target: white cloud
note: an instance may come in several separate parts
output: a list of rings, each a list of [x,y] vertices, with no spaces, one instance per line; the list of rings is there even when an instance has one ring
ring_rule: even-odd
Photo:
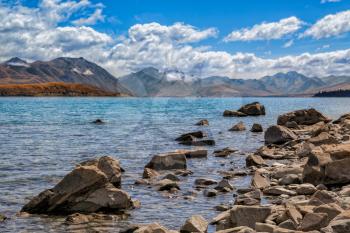
[[[294,44],[294,40],[290,40],[286,42],[283,46],[283,48],[287,48],[292,46]]]
[[[224,41],[228,42],[233,41],[247,41],[262,40],[266,40],[279,39],[300,29],[303,24],[301,20],[293,16],[288,18],[282,19],[277,22],[263,23],[255,25],[251,28],[244,28],[240,30],[234,31],[224,38]]]
[[[339,2],[342,0],[321,0],[321,2],[322,4],[330,2]]]
[[[5,60],[16,55],[28,60],[38,59],[47,60],[61,56],[84,57],[105,67],[117,77],[150,66],[163,70],[178,70],[183,72],[187,75],[198,77],[205,77],[213,75],[224,75],[236,78],[254,78],[278,72],[294,70],[312,76],[338,75],[350,73],[350,50],[342,50],[324,53],[306,53],[296,56],[287,56],[271,59],[266,59],[250,53],[237,53],[233,54],[223,51],[214,51],[209,47],[199,46],[195,43],[204,39],[217,36],[217,29],[211,28],[201,30],[195,27],[181,23],[166,26],[157,23],[137,24],[131,27],[126,35],[114,38],[105,33],[99,32],[92,27],[75,25],[66,18],[76,18],[76,14],[90,2],[84,0],[83,3],[70,1],[66,2],[50,1],[46,0],[37,8],[30,8],[22,6],[8,6],[0,5],[0,59]],[[63,19],[68,26],[60,26]],[[67,4],[76,10],[67,10]],[[96,6],[97,10],[102,6]]]
[[[78,25],[93,25],[97,23],[98,21],[102,21],[102,23],[105,19],[105,17],[102,13],[102,9],[96,9],[94,13],[88,17],[86,18],[82,18],[73,21],[73,24]]]
[[[308,36],[312,37],[316,39],[327,38],[334,36],[337,36],[350,31],[350,10],[346,10],[348,11],[343,11],[336,14],[331,14],[326,16],[319,20],[313,25],[308,29],[306,30],[302,36],[303,37],[308,37]]]

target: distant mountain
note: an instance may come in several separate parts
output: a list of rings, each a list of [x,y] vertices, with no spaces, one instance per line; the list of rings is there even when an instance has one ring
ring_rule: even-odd
[[[132,93],[128,90],[120,84],[119,80],[102,68],[94,63],[88,61],[83,58],[71,58],[63,57],[48,61],[36,61],[32,63],[29,63],[19,58],[15,57],[1,64],[0,65],[0,84],[27,84],[50,83],[54,82],[57,83],[77,83],[95,87],[103,91],[113,93],[117,93],[129,95]]]
[[[173,73],[169,73],[169,71],[161,72],[154,68],[147,68],[120,78],[121,83],[136,96],[223,96],[280,96],[303,95],[311,95],[328,86],[327,82],[319,78],[312,77],[308,77],[296,72],[278,73],[272,76],[266,76],[260,79],[233,79],[226,77],[215,76],[201,79],[197,79],[192,77],[188,77],[180,72],[176,72],[177,76]],[[168,78],[173,76],[178,78]]]

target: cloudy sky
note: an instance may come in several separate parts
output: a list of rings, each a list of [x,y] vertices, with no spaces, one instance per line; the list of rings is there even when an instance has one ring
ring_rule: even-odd
[[[269,74],[294,70],[310,76],[350,75],[350,0],[212,0],[205,1],[189,0],[80,0],[0,0],[0,59],[4,61],[15,56],[30,60],[49,60],[60,56],[83,57],[99,64],[118,77],[151,66],[162,70],[175,69],[197,77],[205,77],[214,75],[227,76],[234,78],[256,78]]]

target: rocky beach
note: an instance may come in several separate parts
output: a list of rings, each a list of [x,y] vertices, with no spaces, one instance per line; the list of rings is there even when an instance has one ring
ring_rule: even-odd
[[[223,109],[221,118],[239,120],[233,126],[227,125],[227,131],[234,135],[247,130],[264,138],[263,145],[250,153],[243,154],[233,147],[210,149],[217,144],[217,139],[207,132],[213,126],[210,120],[204,118],[192,124],[197,126],[197,131],[184,132],[173,139],[182,148],[154,155],[134,177],[133,193],[146,188],[167,198],[184,199],[191,203],[201,196],[205,197],[208,204],[212,203],[213,218],[207,219],[199,213],[188,217],[177,230],[162,225],[162,219],[156,222],[126,224],[118,230],[107,230],[107,232],[265,232],[324,232],[350,232],[350,177],[349,173],[350,149],[350,114],[341,115],[336,119],[331,119],[314,108],[302,109],[280,114],[275,120],[276,124],[263,127],[259,122],[259,117],[268,114],[266,107],[258,102],[253,102],[236,109]],[[143,208],[147,208],[148,204],[134,198],[124,189],[123,180],[128,167],[121,164],[117,157],[104,156],[79,163],[54,186],[40,193],[28,201],[16,215],[21,218],[30,218],[34,216],[59,217],[65,219],[62,223],[74,232],[90,232],[92,228],[107,221],[118,222],[131,217]],[[195,175],[196,170],[191,167],[191,161],[212,159],[219,163],[232,163],[231,158],[245,156],[245,165],[239,168],[221,169],[217,171],[221,178],[214,179],[203,175],[192,180],[187,178]],[[231,201],[216,205],[216,199],[229,194]],[[17,217],[1,215],[2,224],[9,224]],[[235,186],[235,180],[247,178],[247,185]],[[253,117],[254,124],[249,127],[245,125],[245,120]],[[104,125],[102,120],[98,119],[90,124]],[[185,192],[181,191],[184,186],[193,188]],[[95,232],[106,232],[102,229]]]

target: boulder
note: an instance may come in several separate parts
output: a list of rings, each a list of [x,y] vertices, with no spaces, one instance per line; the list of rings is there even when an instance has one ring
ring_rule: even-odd
[[[223,178],[225,179],[223,179],[219,182],[215,188],[217,190],[223,192],[229,192],[233,190],[234,188],[227,179]]]
[[[192,232],[203,233],[207,232],[208,226],[208,222],[200,215],[195,215],[193,216],[192,216],[188,219],[186,221],[179,231],[182,233],[190,233]]]
[[[260,173],[256,171],[253,176],[252,178],[251,185],[252,186],[258,189],[262,189],[266,188],[270,186],[270,182],[269,179],[264,176]]]
[[[254,166],[260,167],[265,166],[267,166],[266,162],[263,160],[261,156],[253,154],[251,154],[246,157],[246,165],[247,167]]]
[[[259,205],[261,200],[261,194],[260,190],[256,189],[243,194],[239,194],[235,199],[235,205],[247,205],[245,206],[252,205]]]
[[[250,131],[253,132],[263,132],[263,128],[261,124],[255,123],[254,123]]]
[[[143,177],[144,179],[148,179],[156,177],[160,175],[158,172],[152,169],[148,168],[144,168]]]
[[[203,191],[203,195],[207,197],[212,197],[217,196],[218,192],[217,190],[213,189],[207,189]]]
[[[248,116],[248,115],[238,111],[230,110],[225,110],[223,114],[224,117],[244,117]]]
[[[317,190],[315,186],[311,184],[305,183],[304,184],[298,185],[295,191],[296,191],[298,195],[310,195],[314,194]]]
[[[226,157],[233,153],[237,151],[236,149],[232,149],[232,148],[227,147],[225,148],[224,148],[220,150],[215,150],[214,152],[214,156],[217,157]]]
[[[138,227],[137,228],[137,229],[131,232],[135,233],[169,233],[173,232],[171,231],[157,223],[153,223],[151,224],[150,224]]]
[[[159,187],[158,191],[170,191],[174,189],[180,190],[180,187],[179,187],[177,182],[172,180],[166,179],[162,179],[164,180],[160,180],[157,184]]]
[[[243,122],[239,122],[239,123],[235,125],[231,128],[230,127],[229,131],[242,131],[246,130],[246,128]]]
[[[265,137],[265,143],[268,144],[282,144],[287,142],[293,140],[297,139],[297,136],[289,129],[285,127],[278,125],[272,125],[274,126],[270,126],[265,132],[264,139]]]
[[[217,184],[217,181],[210,179],[203,178],[200,178],[196,179],[194,183],[196,184],[194,185],[201,186],[207,186],[215,184]]]
[[[120,173],[119,161],[109,157],[101,157],[100,159],[83,163],[77,167],[63,178],[55,187],[42,192],[23,207],[21,211],[36,214],[49,214],[54,215],[58,214],[85,213],[91,213],[99,211],[104,212],[112,212],[124,210],[132,208],[133,204],[129,195],[124,191],[118,188],[120,185]],[[117,173],[112,173],[113,171]]]
[[[331,221],[338,215],[344,211],[340,206],[334,203],[328,203],[330,204],[325,204],[318,206],[313,209],[314,213],[323,213],[327,214],[327,220],[325,225],[328,225],[330,221]]]
[[[243,106],[239,109],[238,108],[238,112],[244,113],[245,114],[251,116],[265,115],[265,109],[264,105],[263,105],[258,102],[252,102],[254,103],[247,104]]]
[[[209,126],[209,121],[207,119],[203,119],[199,121],[194,125],[201,126]]]
[[[284,175],[281,179],[280,178],[278,182],[281,186],[282,185],[299,184],[301,181],[301,177],[299,175],[295,174],[288,174]]]
[[[233,226],[247,226],[253,229],[255,229],[255,224],[258,222],[264,222],[267,218],[272,212],[272,207],[268,206],[249,206],[235,205],[230,211],[230,219]]]
[[[295,122],[299,125],[312,125],[322,121],[323,122],[328,123],[326,122],[330,122],[330,119],[323,115],[323,114],[312,108],[308,109],[304,109],[291,112],[283,114],[278,117],[277,124],[280,125],[287,126],[285,125],[289,123],[287,122]]]
[[[323,213],[307,213],[304,217],[299,228],[302,231],[306,231],[319,230],[324,227],[327,219],[327,214]]]
[[[325,204],[336,203],[337,201],[337,195],[334,193],[330,191],[324,190],[318,190],[312,195],[309,201],[309,205],[312,205],[317,206]]]
[[[207,136],[207,134],[202,131],[194,131],[196,132],[192,132],[184,134],[183,134],[179,137],[174,140],[178,141],[192,141],[194,137],[195,138],[203,138]]]
[[[187,161],[186,156],[184,153],[178,152],[171,152],[169,153],[159,154],[152,157],[151,161],[146,165],[146,168],[149,168],[157,171],[162,170],[183,169],[187,169]]]

